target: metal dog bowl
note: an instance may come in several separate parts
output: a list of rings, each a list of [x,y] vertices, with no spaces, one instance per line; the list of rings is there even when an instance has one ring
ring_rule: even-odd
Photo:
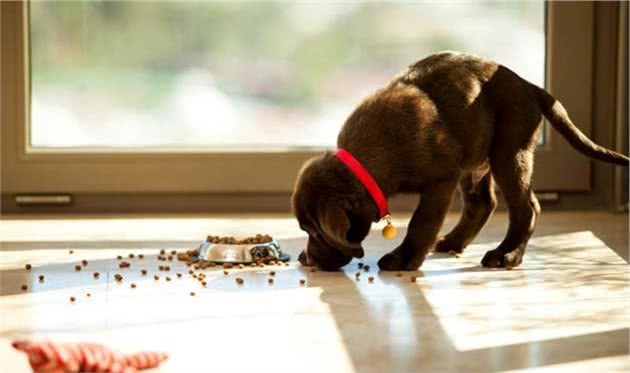
[[[289,255],[282,252],[277,241],[273,240],[265,243],[251,244],[219,244],[211,243],[207,241],[203,241],[198,248],[199,255],[197,259],[220,263],[251,263],[260,260],[277,260],[285,262],[290,260]]]

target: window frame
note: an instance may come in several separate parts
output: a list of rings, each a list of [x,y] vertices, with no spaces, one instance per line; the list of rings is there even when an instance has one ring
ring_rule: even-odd
[[[292,189],[297,172],[306,160],[322,153],[324,149],[315,148],[298,151],[283,149],[261,152],[231,151],[212,151],[190,148],[184,151],[165,148],[155,149],[119,149],[96,152],[92,150],[66,152],[62,149],[38,149],[29,147],[30,79],[28,36],[28,2],[2,2],[0,10],[2,33],[1,47],[2,57],[2,133],[2,194],[5,207],[16,208],[11,197],[20,194],[45,194],[66,193],[92,198],[91,206],[97,209],[100,201],[106,201],[119,196],[125,200],[135,200],[147,196],[154,199],[156,195],[184,196],[197,195],[231,196],[276,195],[288,196]],[[591,134],[593,41],[593,2],[580,3],[546,2],[546,88],[562,101],[576,123],[587,135]],[[590,162],[574,150],[547,125],[545,129],[545,144],[540,147],[536,155],[535,188],[540,191],[588,191],[590,187]],[[582,77],[583,89],[575,89],[573,82],[576,76]],[[564,174],[558,170],[567,171],[567,165],[571,165],[571,171]],[[174,198],[172,208],[178,204]]]

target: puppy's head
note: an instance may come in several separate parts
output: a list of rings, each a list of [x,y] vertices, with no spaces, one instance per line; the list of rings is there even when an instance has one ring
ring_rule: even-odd
[[[302,230],[308,233],[308,241],[306,249],[300,254],[299,260],[304,265],[315,265],[324,270],[336,270],[348,263],[354,257],[359,258],[363,257],[364,253],[361,243],[369,232],[374,213],[371,200],[366,200],[366,193],[362,186],[344,165],[329,152],[321,157],[309,160],[303,167],[299,174],[292,197],[292,208]]]

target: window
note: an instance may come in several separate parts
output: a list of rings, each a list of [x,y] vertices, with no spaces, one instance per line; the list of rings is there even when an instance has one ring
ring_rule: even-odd
[[[401,3],[335,2],[256,3],[190,2],[32,2],[30,9],[31,73],[31,147],[71,148],[202,147],[213,149],[247,149],[333,147],[339,130],[348,114],[361,98],[387,82],[395,73],[424,56],[440,50],[461,50],[500,61],[531,81],[544,86],[545,35],[543,2],[435,2]]]

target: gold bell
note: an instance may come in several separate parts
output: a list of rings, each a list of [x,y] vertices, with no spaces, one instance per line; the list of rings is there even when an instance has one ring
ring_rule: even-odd
[[[397,234],[397,230],[391,223],[391,217],[388,213],[385,217],[387,221],[387,225],[383,228],[382,233],[383,237],[387,239],[391,239],[395,238]]]

